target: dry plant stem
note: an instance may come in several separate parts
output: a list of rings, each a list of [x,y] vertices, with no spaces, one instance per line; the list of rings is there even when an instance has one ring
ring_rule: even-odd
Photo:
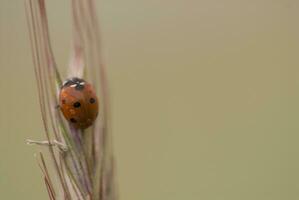
[[[41,163],[40,164],[38,159],[37,161],[39,166],[44,175],[44,179],[47,189],[50,199],[56,200],[55,196],[56,196],[54,189],[53,191],[53,185],[49,176],[49,173],[45,163],[43,155],[40,152],[40,159]]]
[[[34,67],[37,83],[42,119],[46,135],[46,141],[41,141],[27,140],[28,144],[34,144],[48,147],[54,166],[54,170],[58,178],[60,185],[53,184],[52,178],[48,172],[43,156],[41,153],[39,165],[44,175],[44,180],[50,199],[56,200],[62,198],[66,200],[76,199],[81,200],[116,200],[116,195],[114,189],[113,155],[111,149],[109,118],[109,98],[107,82],[105,74],[105,68],[102,61],[99,34],[99,29],[93,0],[71,0],[73,24],[73,35],[72,46],[68,77],[74,76],[90,80],[95,87],[101,103],[100,112],[98,118],[90,129],[83,131],[75,129],[66,122],[57,108],[55,108],[58,103],[58,94],[61,83],[61,79],[57,69],[50,42],[47,18],[44,0],[26,0],[26,13],[28,24],[32,49]]]
[[[55,146],[59,148],[59,150],[63,151],[64,152],[68,151],[68,147],[64,144],[63,143],[56,140],[51,141],[53,142],[49,141],[39,141],[28,139],[27,138],[26,142],[28,145],[32,145],[35,144],[33,145],[49,146]]]
[[[91,49],[94,43],[95,42],[87,42],[94,39],[90,37],[92,31],[88,28],[85,26],[88,24],[87,20],[88,16],[86,16],[86,12],[85,10],[87,6],[85,5],[89,3],[88,1],[84,2],[83,1],[73,0],[72,3],[73,12],[74,20],[73,25],[74,23],[74,29],[78,31],[74,31],[75,37],[79,38],[81,40],[79,44],[86,50],[85,56],[90,55],[90,51],[92,53]],[[101,184],[97,181],[101,179],[99,175],[95,175],[93,181],[93,196],[96,200],[100,197],[97,195],[101,192],[96,188]],[[95,155],[95,154],[90,157],[98,157],[101,164],[97,162],[94,163],[96,174],[100,171],[99,167],[103,164],[100,160],[102,160],[102,154],[103,152],[99,149],[97,150],[92,150],[91,153],[98,152],[101,154]],[[89,66],[87,63],[87,67],[90,66],[100,66],[94,64],[92,60]],[[96,143],[93,147],[93,149],[95,149],[96,148],[98,143]],[[92,76],[97,74],[91,71]],[[102,108],[102,110],[105,106],[105,102],[101,103],[104,105]],[[100,97],[104,96],[100,92]],[[97,80],[94,78],[92,78],[93,81]],[[83,32],[79,30],[81,30],[86,30]],[[99,134],[103,136],[103,133]],[[97,141],[94,138],[93,141]],[[94,85],[98,85],[96,84],[94,83]],[[101,139],[103,138],[99,138],[97,139]],[[95,68],[90,67],[93,69]],[[80,16],[82,17],[77,17]],[[91,60],[93,59],[88,59]]]
[[[53,187],[50,186],[53,186],[52,182],[50,178],[48,170],[46,165],[45,162],[43,155],[40,152],[40,163],[38,159],[37,161],[39,166],[44,175],[46,180],[47,180],[47,184],[50,188],[48,189],[51,191],[51,195],[52,193],[55,197],[55,191],[52,190]]]
[[[47,122],[47,116],[45,108],[46,108],[47,101],[44,92],[46,87],[45,84],[45,80],[41,79],[39,75],[42,74],[42,67],[41,56],[39,52],[43,52],[41,48],[42,44],[41,40],[43,40],[44,39],[39,30],[39,23],[37,20],[41,18],[41,13],[37,13],[36,10],[36,5],[34,8],[32,0],[29,0],[26,4],[27,18],[30,34],[30,38],[31,44],[33,51],[33,57],[34,65],[38,86],[40,102],[40,106],[42,114],[42,118],[44,125],[46,136],[49,142],[50,140],[49,130]],[[59,179],[66,197],[66,199],[70,199],[70,195],[65,184],[63,177],[59,170],[58,163],[55,157],[53,148],[50,144],[49,147],[49,151],[51,155],[56,170],[55,170],[59,177]],[[39,6],[45,5],[43,4],[39,4]],[[39,17],[35,16],[39,14]],[[41,2],[43,1],[39,1],[39,3]]]

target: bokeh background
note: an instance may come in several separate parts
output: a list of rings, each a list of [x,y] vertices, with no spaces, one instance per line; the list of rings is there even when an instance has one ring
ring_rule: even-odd
[[[291,200],[299,199],[299,63],[299,2],[295,0],[201,0],[194,1],[168,0],[142,1],[138,0],[97,1],[97,8],[100,17],[104,52],[107,66],[112,96],[113,132],[114,144],[117,161],[118,184],[121,200]],[[23,0],[0,0],[0,89],[1,93],[0,114],[0,199],[16,200],[21,199],[31,200],[48,199],[40,171],[33,155],[41,150],[37,147],[25,145],[25,139],[43,139],[44,135],[41,120],[25,17]],[[49,0],[47,4],[52,42],[54,50],[60,69],[65,72],[68,61],[71,31],[69,1]]]

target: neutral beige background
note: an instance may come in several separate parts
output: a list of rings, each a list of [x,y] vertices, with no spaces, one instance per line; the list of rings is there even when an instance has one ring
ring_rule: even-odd
[[[299,2],[295,0],[222,0],[167,1],[155,0],[148,1],[132,0],[109,0],[97,2],[102,28],[105,54],[112,94],[114,140],[121,200],[294,200],[299,199],[299,62]],[[32,155],[40,149],[24,145],[25,138],[44,139],[37,98],[37,91],[35,83],[22,0],[0,0],[0,89],[1,93],[0,114],[0,199],[16,200],[20,199],[33,200],[48,199],[40,172]],[[63,71],[68,62],[70,33],[69,9],[67,1],[48,0],[48,9],[51,32],[55,53],[60,67]]]

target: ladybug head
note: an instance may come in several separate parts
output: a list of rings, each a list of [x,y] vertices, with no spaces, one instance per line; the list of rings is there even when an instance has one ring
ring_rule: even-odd
[[[81,90],[84,89],[85,82],[86,81],[80,78],[74,77],[69,79],[68,79],[63,83],[62,88],[67,87],[73,87],[77,90]]]

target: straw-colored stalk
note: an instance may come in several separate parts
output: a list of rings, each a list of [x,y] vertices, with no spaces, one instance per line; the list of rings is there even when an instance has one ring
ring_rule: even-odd
[[[63,199],[68,200],[116,200],[116,196],[114,178],[113,159],[111,143],[111,133],[109,124],[110,120],[109,111],[109,101],[106,76],[101,54],[98,22],[96,15],[95,6],[93,0],[71,0],[71,5],[73,29],[73,34],[70,61],[68,73],[63,79],[58,70],[56,64],[51,46],[46,10],[45,0],[26,0],[25,5],[31,45],[34,68],[37,84],[42,120],[46,137],[45,141],[39,141],[28,140],[29,144],[47,145],[50,157],[48,161],[41,152],[39,158],[39,164],[44,176],[45,185],[51,200]],[[100,108],[98,117],[93,126],[83,131],[75,129],[66,121],[57,107],[58,103],[58,95],[63,80],[70,77],[76,77],[83,78],[93,84],[100,102]],[[51,166],[51,170],[47,169]]]

